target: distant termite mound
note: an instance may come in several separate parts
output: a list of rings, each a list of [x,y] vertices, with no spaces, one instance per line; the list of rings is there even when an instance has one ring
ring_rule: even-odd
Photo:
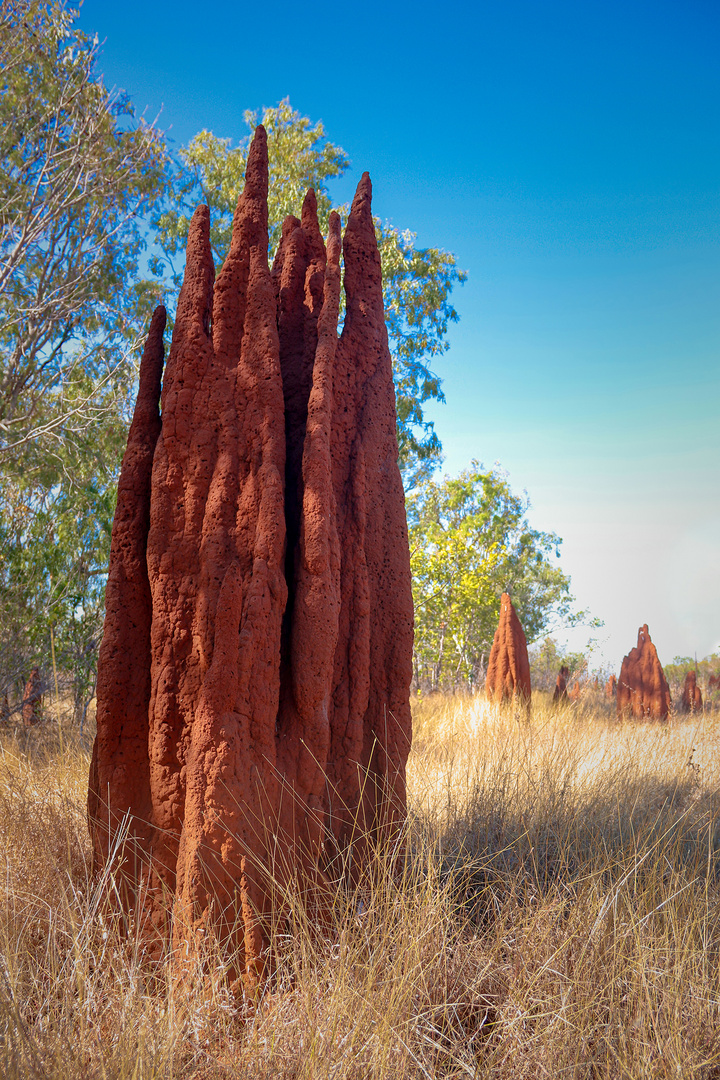
[[[361,873],[370,845],[395,836],[405,817],[405,767],[412,737],[409,703],[413,622],[408,540],[396,437],[395,401],[369,177],[362,175],[342,238],[339,216],[331,213],[327,247],[319,229],[314,192],[307,192],[300,218],[287,217],[272,272],[268,265],[268,162],[265,130],[258,127],[248,157],[245,186],[235,213],[231,246],[217,281],[211,253],[209,208],[198,206],[189,229],[186,267],[167,364],[163,373],[163,309],[156,311],[143,358],[137,403],[122,467],[113,533],[97,691],[97,724],[88,807],[96,871],[108,862],[121,826],[127,835],[120,902],[127,910],[137,907],[154,956],[172,941],[186,954],[194,942],[216,940],[229,944],[245,982],[256,983],[266,967],[270,924],[283,914],[283,889],[294,881],[320,918],[330,878]],[[342,334],[337,335],[343,253],[345,312]]]
[[[695,671],[688,671],[685,677],[681,701],[681,711],[685,713],[689,713],[702,710],[703,706],[703,700],[700,688],[697,684],[697,677]]]
[[[611,674],[606,683],[605,688],[605,696],[607,699],[611,699],[616,696],[617,690],[617,677],[613,674]]]
[[[567,679],[569,675],[569,668],[563,664],[559,670],[553,695],[553,702],[556,703],[567,700]]]
[[[525,634],[508,594],[503,592],[501,599],[499,620],[489,658],[486,682],[486,694],[489,699],[497,703],[516,700],[530,707],[531,691],[530,668]]]
[[[33,726],[41,719],[43,696],[41,675],[38,667],[33,667],[24,688],[21,710],[23,723],[27,726]]]
[[[623,660],[617,687],[617,717],[629,715],[638,718],[666,719],[669,714],[671,704],[669,687],[655,647],[651,640],[647,624],[639,628],[637,645]]]

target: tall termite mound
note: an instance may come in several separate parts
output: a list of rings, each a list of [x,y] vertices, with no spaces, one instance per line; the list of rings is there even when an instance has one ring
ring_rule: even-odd
[[[651,640],[647,624],[639,628],[637,645],[623,660],[617,684],[616,699],[618,717],[625,715],[631,715],[636,718],[664,719],[669,715],[671,702],[669,687],[655,647]]]
[[[702,710],[703,706],[702,692],[697,684],[697,676],[695,671],[688,671],[685,677],[681,701],[681,711],[687,713]]]
[[[490,700],[499,703],[516,699],[529,709],[531,696],[530,667],[525,634],[508,594],[503,592],[501,599],[499,620],[489,658],[486,682],[486,694]]]
[[[361,177],[342,239],[339,216],[331,213],[327,248],[319,230],[314,193],[308,191],[300,218],[287,217],[272,272],[268,265],[268,162],[265,130],[258,127],[250,150],[244,190],[235,212],[231,248],[216,281],[210,246],[208,207],[198,206],[190,225],[185,272],[167,365],[162,374],[164,310],[156,311],[143,358],[138,398],[120,478],[98,678],[98,731],[91,768],[89,814],[96,869],[108,864],[119,836],[126,837],[122,869],[122,903],[139,909],[157,952],[170,941],[187,944],[209,933],[230,944],[240,958],[236,968],[251,982],[262,973],[270,923],[280,912],[283,888],[296,878],[311,901],[321,906],[328,879],[360,872],[370,844],[391,838],[405,817],[405,767],[411,739],[409,700],[413,620],[404,496],[397,460],[395,403],[369,176]],[[338,339],[341,251],[344,259],[345,319]]]

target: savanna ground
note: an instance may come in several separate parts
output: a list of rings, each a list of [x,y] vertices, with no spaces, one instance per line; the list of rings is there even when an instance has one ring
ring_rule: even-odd
[[[277,972],[256,1002],[241,1002],[230,992],[221,962],[205,964],[206,977],[179,983],[158,973],[150,980],[133,935],[121,940],[102,915],[100,890],[90,881],[85,799],[91,737],[49,724],[25,731],[7,729],[0,737],[0,843],[2,855],[0,926],[0,1075],[8,1077],[138,1080],[249,1078],[428,1078],[433,1077],[720,1078],[720,715],[716,710],[662,724],[615,722],[611,705],[593,696],[557,711],[537,696],[530,723],[477,699],[435,698],[416,704],[414,745],[409,764],[409,855],[403,878],[383,870],[383,857],[359,893],[338,895],[333,926],[321,940],[304,930],[299,908],[294,932],[277,938]]]

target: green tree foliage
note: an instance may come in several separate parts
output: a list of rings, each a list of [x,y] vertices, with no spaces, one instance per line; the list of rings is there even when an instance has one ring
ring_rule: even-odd
[[[260,121],[268,132],[270,180],[269,216],[271,252],[278,247],[283,219],[289,214],[298,214],[307,188],[315,188],[321,227],[325,232],[332,204],[327,182],[344,174],[350,162],[343,149],[327,140],[322,122],[314,123],[294,110],[286,98],[277,107],[244,114],[250,133],[236,145],[207,131],[199,132],[181,152],[183,166],[174,185],[173,202],[158,219],[159,241],[178,284],[181,258],[192,212],[199,202],[206,202],[212,210],[211,239],[216,265],[221,265],[229,248],[233,211],[243,188],[244,170],[252,132]],[[375,220],[383,271],[385,309],[396,386],[400,459],[408,488],[440,461],[441,446],[431,421],[425,417],[423,405],[431,399],[444,400],[440,378],[432,371],[432,363],[448,349],[446,337],[449,324],[459,317],[450,302],[452,286],[467,279],[452,254],[436,248],[417,249],[415,234]],[[155,260],[156,271],[162,273],[161,260]]]
[[[250,141],[256,126],[262,121],[268,133],[269,193],[268,197],[270,252],[274,252],[279,244],[283,220],[290,214],[298,215],[308,187],[315,188],[321,225],[325,227],[332,205],[327,189],[327,181],[343,174],[350,162],[342,148],[327,142],[322,121],[312,125],[310,120],[299,115],[286,99],[276,108],[264,110],[262,116],[248,109],[244,116],[250,133],[233,148],[231,139],[219,138],[209,131],[200,131],[179,154],[185,169],[181,169],[173,187],[172,202],[158,219],[160,241],[175,275],[175,286],[180,284],[182,266],[177,264],[178,255],[183,256],[191,216],[198,202],[205,202],[211,209],[211,242],[216,265],[219,269],[230,247],[233,216],[238,199],[244,188],[244,177]]]
[[[81,653],[93,653],[98,634],[115,484],[134,390],[137,350],[159,287],[141,278],[140,259],[146,244],[140,221],[164,190],[168,154],[158,131],[135,118],[127,97],[109,94],[95,71],[97,45],[73,25],[77,14],[62,2],[4,0],[0,6],[0,465],[0,617],[3,621],[3,647],[0,651],[0,691],[48,656],[48,627],[53,624],[61,659],[78,676]]]
[[[720,676],[720,653],[713,653],[699,660],[695,657],[675,657],[672,662],[663,665],[665,674],[675,699],[681,694],[686,674],[691,671],[697,671],[698,682],[706,695],[710,676]],[[715,692],[712,697],[720,699],[720,693]]]
[[[569,689],[573,682],[587,677],[590,669],[589,656],[595,644],[591,638],[584,652],[564,651],[552,636],[546,636],[529,649],[529,655],[532,686],[534,690],[554,691],[558,674],[561,666],[566,666],[569,672],[567,685]],[[597,671],[592,674],[597,675],[603,686],[608,676],[603,672]]]
[[[584,612],[573,612],[569,578],[550,560],[559,557],[560,540],[555,534],[532,530],[526,519],[529,499],[513,494],[501,469],[486,470],[476,460],[456,478],[426,479],[408,499],[408,516],[415,611],[415,684],[435,689],[475,683],[482,679],[498,618],[501,593],[509,592],[530,643],[559,624],[574,625],[586,618]]]
[[[111,476],[99,476],[90,456],[83,475],[75,475],[73,484],[58,484],[45,490],[3,480],[3,512],[0,521],[0,608],[3,620],[0,655],[1,692],[14,698],[17,707],[24,680],[32,666],[39,664],[45,685],[50,686],[50,636],[52,627],[62,689],[72,694],[74,716],[81,719],[93,691],[104,604],[104,589],[116,490]]]
[[[149,283],[139,280],[139,258],[145,245],[138,221],[162,187],[166,154],[160,135],[141,121],[134,124],[131,103],[123,96],[111,96],[94,74],[97,45],[72,26],[75,14],[60,3],[48,4],[32,0],[3,0],[0,10],[0,298],[0,446],[3,456],[44,436],[68,438],[111,407],[109,397],[127,391],[132,366],[128,357],[147,312]]]

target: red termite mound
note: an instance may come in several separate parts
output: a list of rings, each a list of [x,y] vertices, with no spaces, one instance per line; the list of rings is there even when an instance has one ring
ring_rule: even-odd
[[[687,713],[703,710],[703,700],[701,691],[697,683],[697,677],[695,671],[686,672],[681,701],[681,711]]]
[[[138,401],[123,466],[113,536],[105,629],[98,676],[98,735],[92,761],[89,812],[97,869],[107,861],[121,820],[129,818],[134,851],[123,901],[130,906],[141,882],[144,922],[157,951],[172,938],[185,944],[209,932],[234,947],[240,972],[251,982],[262,974],[270,919],[280,914],[282,886],[296,876],[312,901],[321,902],[327,876],[358,872],[369,841],[391,835],[405,816],[405,766],[410,744],[412,605],[404,497],[397,459],[394,393],[368,175],[360,180],[342,241],[338,215],[331,214],[327,250],[319,230],[314,193],[306,196],[301,218],[286,218],[272,273],[268,266],[266,131],[259,127],[249,153],[245,187],[234,217],[231,248],[216,282],[210,247],[208,208],[199,206],[190,225],[185,273],[162,390],[162,423],[158,414],[164,313],[156,312],[144,358]],[[344,259],[345,321],[338,340],[341,249]]]
[[[617,679],[615,675],[611,674],[606,683],[605,690],[605,698],[612,699],[616,695],[617,689]]]
[[[150,486],[153,454],[160,430],[159,397],[164,354],[163,337],[166,321],[165,309],[159,306],[154,313],[140,368],[138,394],[120,474],[106,590],[106,616],[99,654],[97,691],[97,733],[91,761],[88,804],[95,867],[99,867],[108,859],[111,841],[125,817],[125,833],[129,842],[124,852],[126,868],[123,884],[134,892],[140,867],[137,856],[149,845],[151,805],[149,784],[148,709],[150,698],[150,631],[152,614],[146,555],[150,505]]]
[[[669,714],[671,704],[669,687],[655,647],[650,638],[647,623],[639,629],[637,646],[623,659],[617,687],[617,715],[631,715],[637,718],[650,717],[656,719],[665,719]]]
[[[553,695],[553,702],[556,703],[562,701],[567,700],[567,679],[569,675],[569,668],[563,664],[559,670]]]
[[[25,685],[23,695],[21,713],[23,721],[26,726],[32,726],[40,720],[42,705],[42,681],[38,667],[34,667]]]
[[[530,668],[525,634],[508,594],[503,593],[501,598],[499,622],[494,638],[489,658],[486,682],[486,695],[492,700],[499,703],[517,698],[529,708],[531,695]]]

